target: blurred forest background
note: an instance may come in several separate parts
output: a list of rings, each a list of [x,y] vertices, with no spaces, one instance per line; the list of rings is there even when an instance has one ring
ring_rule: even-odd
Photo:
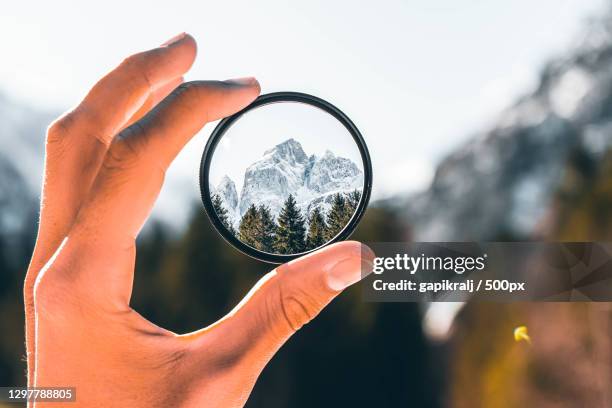
[[[336,299],[322,314],[293,337],[264,370],[248,403],[248,407],[375,406],[388,407],[612,407],[612,307],[607,303],[430,304],[379,304],[362,302],[358,284]],[[499,241],[526,240],[603,241],[612,240],[612,17],[607,15],[591,23],[577,47],[543,66],[538,87],[501,113],[497,121],[439,163],[431,186],[423,192],[372,203],[353,238],[364,241],[461,241],[466,240]],[[152,220],[138,242],[137,266],[132,305],[147,318],[171,330],[184,333],[211,323],[230,310],[269,267],[232,250],[211,227],[201,207],[194,204],[187,230],[177,234]],[[42,133],[54,114],[37,112],[0,97],[0,385],[25,385],[22,282],[35,236],[37,207],[36,196],[28,194],[25,174],[42,159]],[[518,325],[527,325],[534,344],[514,342],[512,331]]]

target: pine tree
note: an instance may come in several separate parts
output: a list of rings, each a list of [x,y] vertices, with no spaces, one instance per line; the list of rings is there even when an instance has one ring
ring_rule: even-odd
[[[278,217],[278,223],[275,241],[275,249],[277,253],[286,254],[294,254],[304,251],[305,247],[305,220],[297,206],[294,196],[290,194],[285,203]]]
[[[324,215],[317,206],[310,214],[308,221],[308,232],[306,240],[306,249],[310,250],[322,246],[326,241],[326,234],[327,226]]]
[[[252,203],[243,216],[240,222],[238,234],[238,238],[244,243],[254,248],[259,249],[258,234],[258,213],[257,208]]]
[[[214,193],[212,199],[213,207],[217,216],[224,226],[235,236],[236,232],[228,216],[228,212],[224,205],[222,198],[218,194]]]
[[[359,203],[361,199],[362,192],[356,189],[347,195],[347,200],[350,210],[351,216],[357,208]]]
[[[257,248],[265,252],[274,253],[274,246],[276,231],[276,225],[268,207],[264,205],[260,205],[258,209],[257,236],[259,244]]]
[[[327,217],[327,223],[328,227],[326,231],[326,241],[330,240],[338,234],[345,226],[350,218],[351,214],[349,207],[348,209],[347,201],[344,194],[338,193],[333,196],[332,208],[331,208]]]

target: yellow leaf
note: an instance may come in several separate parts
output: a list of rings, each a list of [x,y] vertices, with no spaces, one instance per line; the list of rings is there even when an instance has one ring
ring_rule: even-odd
[[[525,341],[530,344],[531,344],[531,340],[529,334],[528,335],[528,330],[526,326],[519,326],[514,329],[514,337],[515,341],[519,342],[521,341]]]

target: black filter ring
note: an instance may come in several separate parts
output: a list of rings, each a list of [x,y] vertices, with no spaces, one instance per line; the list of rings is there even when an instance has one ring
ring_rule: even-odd
[[[371,195],[372,183],[372,167],[370,155],[362,135],[352,121],[340,110],[330,103],[320,98],[307,94],[296,92],[276,92],[262,95],[244,109],[220,121],[212,133],[205,147],[201,160],[199,181],[201,197],[206,213],[214,227],[227,242],[245,254],[259,260],[271,263],[278,264],[287,262],[330,244],[347,239],[359,223],[367,207]],[[210,192],[209,178],[211,161],[216,148],[226,131],[245,113],[265,105],[283,102],[292,102],[303,103],[320,109],[336,118],[350,133],[359,149],[364,169],[364,184],[361,199],[352,217],[345,227],[332,239],[319,248],[295,254],[274,254],[261,251],[247,245],[242,242],[230,232],[226,228],[218,217],[214,209]]]

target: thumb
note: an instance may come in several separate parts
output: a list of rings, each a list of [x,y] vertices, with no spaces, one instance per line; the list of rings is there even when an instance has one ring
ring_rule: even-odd
[[[369,273],[374,255],[370,248],[355,241],[348,241],[332,245],[280,266],[262,278],[232,312],[215,325],[214,336],[220,339],[215,348],[223,354],[218,357],[224,360],[228,358],[238,362],[256,376],[275,353],[294,333],[311,320],[334,298],[344,289],[361,279],[363,270]]]

